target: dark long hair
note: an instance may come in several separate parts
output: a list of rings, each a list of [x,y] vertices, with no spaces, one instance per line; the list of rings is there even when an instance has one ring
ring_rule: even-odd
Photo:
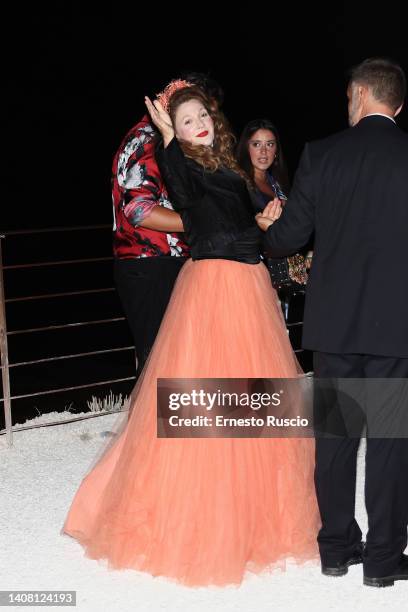
[[[247,123],[243,130],[237,146],[236,154],[239,165],[254,182],[254,171],[249,152],[249,142],[254,133],[261,129],[269,130],[273,133],[276,140],[277,147],[275,160],[269,169],[273,177],[279,184],[285,194],[289,194],[290,186],[286,163],[284,158],[278,131],[274,124],[268,119],[256,119]]]

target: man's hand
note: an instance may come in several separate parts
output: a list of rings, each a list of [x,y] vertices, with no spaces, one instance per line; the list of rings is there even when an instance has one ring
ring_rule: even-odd
[[[276,197],[267,204],[262,213],[262,215],[271,219],[275,221],[281,216],[282,210],[282,203],[280,199]]]
[[[263,214],[262,213],[258,213],[255,218],[258,225],[261,230],[266,231],[269,227],[269,226],[273,224],[273,220],[267,217],[263,216]]]
[[[256,218],[257,223],[261,230],[266,231],[272,223],[277,220],[280,216],[282,212],[282,204],[279,198],[273,198],[266,206],[262,213],[258,213],[255,218]]]

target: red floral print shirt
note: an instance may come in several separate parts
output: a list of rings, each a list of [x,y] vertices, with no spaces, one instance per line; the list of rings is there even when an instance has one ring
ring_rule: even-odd
[[[189,248],[182,233],[168,233],[141,227],[140,223],[147,218],[155,206],[163,206],[172,210],[171,205],[154,156],[155,145],[154,140],[155,132],[147,115],[128,132],[114,158],[112,170],[112,192],[114,219],[113,230],[113,248],[115,257],[128,259],[144,257],[165,256],[189,257]]]

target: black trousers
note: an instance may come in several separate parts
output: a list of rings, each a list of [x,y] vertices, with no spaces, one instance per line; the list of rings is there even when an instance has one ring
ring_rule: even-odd
[[[364,572],[366,576],[377,577],[391,574],[396,568],[407,545],[408,503],[408,438],[385,439],[368,437],[366,453],[365,500],[368,517],[368,529],[364,559]],[[326,438],[316,437],[316,456],[315,483],[322,524],[318,539],[322,562],[328,565],[346,559],[361,540],[362,533],[355,517],[356,465],[360,439],[348,437]],[[408,378],[408,359],[368,355],[334,354],[315,352],[314,357],[314,375],[318,378]],[[382,409],[387,410],[386,404]]]
[[[154,342],[171,295],[175,281],[180,270],[187,258],[170,256],[168,257],[152,257],[129,259],[115,259],[114,266],[114,279],[125,314],[134,340],[138,364],[136,373],[138,377],[146,361]]]

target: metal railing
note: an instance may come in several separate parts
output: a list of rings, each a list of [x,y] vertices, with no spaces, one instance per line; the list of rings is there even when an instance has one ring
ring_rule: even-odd
[[[0,235],[0,347],[3,390],[3,396],[0,400],[3,405],[5,417],[5,429],[0,431],[0,435],[6,434],[9,447],[13,442],[13,431],[48,426],[90,418],[108,413],[104,411],[62,421],[47,421],[46,423],[27,426],[19,426],[13,430],[12,419],[12,401],[25,398],[43,396],[81,389],[134,380],[135,376],[119,378],[60,388],[48,389],[36,392],[11,395],[10,370],[19,367],[78,358],[124,351],[134,350],[134,345],[76,353],[9,363],[8,337],[23,334],[28,334],[87,326],[124,321],[124,316],[82,321],[12,330],[7,330],[6,307],[7,303],[23,302],[98,293],[114,292],[115,288],[111,287],[52,293],[19,297],[7,298],[4,283],[4,270],[11,270],[24,269],[99,262],[113,260],[113,257],[96,257],[7,265],[3,265],[2,241],[12,236],[89,230],[110,229],[111,225],[95,225],[91,226],[63,227],[16,231],[6,232]],[[288,323],[288,301],[282,304],[287,329],[302,326],[302,321]],[[303,352],[303,349],[296,349],[295,353]]]
[[[0,347],[3,396],[0,400],[3,404],[5,420],[5,429],[0,431],[0,434],[6,434],[9,447],[13,445],[13,431],[61,424],[61,421],[49,421],[45,424],[41,424],[24,427],[13,428],[12,419],[12,400],[42,396],[81,389],[134,380],[135,376],[125,377],[59,388],[47,389],[31,393],[11,394],[10,370],[18,367],[78,358],[86,356],[91,356],[123,351],[134,350],[134,346],[125,346],[43,358],[9,363],[8,337],[20,334],[26,334],[39,333],[52,330],[74,328],[116,322],[125,320],[124,316],[28,328],[9,331],[7,327],[6,304],[16,302],[22,302],[79,295],[112,292],[116,291],[114,287],[95,289],[90,289],[7,298],[4,279],[4,270],[13,270],[99,262],[113,260],[113,257],[98,257],[40,262],[33,262],[21,264],[4,265],[3,260],[2,241],[12,236],[48,233],[106,229],[111,225],[92,225],[94,226],[61,227],[32,230],[13,231],[0,234]],[[69,422],[106,414],[106,411],[103,411],[65,421]]]

